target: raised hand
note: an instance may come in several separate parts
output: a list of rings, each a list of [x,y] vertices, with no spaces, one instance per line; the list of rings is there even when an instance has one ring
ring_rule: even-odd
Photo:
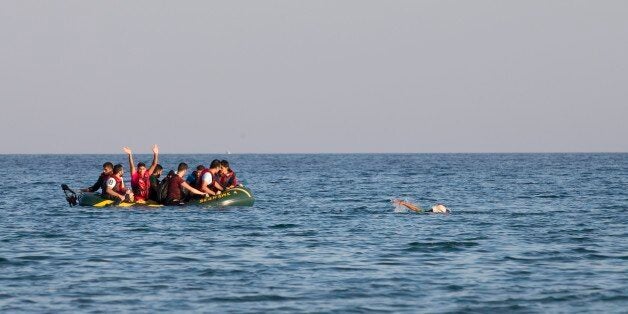
[[[154,144],[152,150],[154,154],[158,154],[159,153],[159,149],[157,144]]]
[[[132,154],[132,150],[128,147],[124,146],[126,147],[123,147],[123,151],[127,154],[131,155]]]

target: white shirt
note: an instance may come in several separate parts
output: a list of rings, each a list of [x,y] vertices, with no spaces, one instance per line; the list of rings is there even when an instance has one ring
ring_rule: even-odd
[[[205,186],[206,186],[212,183],[212,175],[209,171],[202,176],[202,180]]]

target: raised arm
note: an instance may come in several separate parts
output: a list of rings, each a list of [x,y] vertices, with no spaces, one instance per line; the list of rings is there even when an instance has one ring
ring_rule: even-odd
[[[393,203],[403,206],[409,209],[417,212],[421,212],[422,210],[420,207],[415,205],[411,203],[400,200],[394,200]]]
[[[183,181],[181,184],[181,186],[185,188],[191,192],[196,195],[199,195],[208,196],[208,193],[203,193],[205,192],[200,191],[193,187],[188,184],[187,182]]]
[[[148,174],[151,175],[154,171],[158,162],[158,158],[159,150],[157,145],[155,144],[153,147],[153,160],[151,165],[149,169],[148,170]]]
[[[123,151],[128,155],[129,167],[131,175],[136,171],[132,155],[132,150],[128,147],[123,147]]]

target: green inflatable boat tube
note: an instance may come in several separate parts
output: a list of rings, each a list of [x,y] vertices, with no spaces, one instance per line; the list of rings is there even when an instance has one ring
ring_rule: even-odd
[[[235,187],[217,195],[199,199],[194,199],[186,203],[188,205],[199,205],[205,207],[215,207],[238,206],[238,207],[251,206],[254,204],[254,197],[250,189],[243,187]],[[99,208],[111,206],[126,207],[142,206],[147,207],[160,207],[164,205],[149,202],[147,203],[134,203],[120,202],[120,203],[104,198],[98,193],[87,193],[83,192],[78,194],[77,197],[78,205],[82,206],[95,207]]]

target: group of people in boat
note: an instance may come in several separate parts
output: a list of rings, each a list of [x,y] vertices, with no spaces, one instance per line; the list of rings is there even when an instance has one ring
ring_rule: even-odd
[[[149,168],[142,162],[134,163],[132,151],[129,147],[124,147],[123,151],[128,155],[128,161],[131,174],[131,189],[127,188],[123,180],[124,168],[121,164],[114,165],[110,162],[103,163],[103,170],[95,184],[81,191],[86,192],[96,192],[100,189],[102,197],[116,201],[143,203],[151,202],[172,205],[178,205],[194,197],[207,197],[219,194],[226,190],[239,185],[235,172],[231,169],[227,160],[213,160],[208,167],[199,164],[195,170],[186,176],[189,169],[188,165],[183,162],[178,165],[176,172],[171,171],[164,182],[167,186],[160,181],[164,169],[159,163],[159,147],[155,144],[152,149],[153,153],[153,160]]]

